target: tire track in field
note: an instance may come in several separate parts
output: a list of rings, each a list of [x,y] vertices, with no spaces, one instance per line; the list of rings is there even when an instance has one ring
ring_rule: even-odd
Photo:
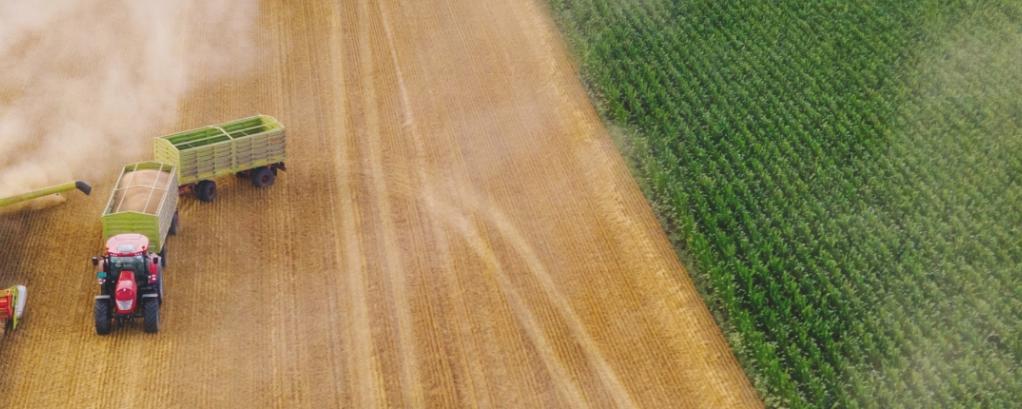
[[[394,73],[397,100],[395,116],[400,120],[400,131],[394,131],[394,138],[387,138],[391,143],[391,150],[398,150],[413,158],[411,168],[415,171],[414,175],[402,167],[402,175],[417,182],[406,182],[398,193],[403,193],[410,209],[405,212],[408,216],[409,235],[419,239],[432,238],[429,242],[441,247],[439,263],[448,267],[440,272],[445,278],[450,272],[450,254],[449,250],[430,219],[424,222],[420,216],[425,212],[414,192],[415,187],[420,187],[429,182],[429,178],[425,176],[422,158],[423,152],[414,113],[411,109],[408,93],[398,56],[392,28],[390,15],[384,3],[376,3],[376,11],[381,24],[386,42],[387,54],[383,59],[389,59],[390,69]],[[417,334],[417,339],[427,344],[431,353],[426,359],[433,364],[428,381],[430,385],[416,386],[412,392],[413,402],[418,406],[423,404],[421,387],[430,386],[441,391],[442,404],[449,405],[457,402],[457,387],[450,381],[454,375],[451,364],[441,353],[443,349],[442,328],[438,328],[437,322],[443,322],[436,312],[442,305],[442,299],[419,297],[426,298],[418,307],[426,316],[424,328]],[[419,263],[404,271],[418,271],[417,278],[423,283],[428,283],[429,278],[423,275],[423,267],[428,271],[428,265]],[[411,332],[417,328],[410,321],[410,317],[400,317],[408,327]],[[404,297],[406,293],[403,289],[406,285],[402,277],[396,284],[403,290],[398,297]],[[407,138],[412,141],[412,149],[408,150]],[[417,365],[413,370],[419,371],[421,367]],[[385,209],[384,214],[390,214]]]
[[[484,269],[493,281],[494,287],[506,309],[501,313],[509,314],[509,318],[524,334],[536,356],[530,356],[546,369],[547,381],[556,385],[563,400],[559,405],[569,402],[573,404],[591,403],[572,363],[576,361],[569,355],[574,351],[565,351],[562,344],[556,334],[548,333],[543,324],[552,325],[558,324],[543,317],[556,317],[557,313],[539,298],[530,298],[532,306],[522,301],[519,290],[507,274],[494,274],[493,271],[503,272],[496,256],[493,241],[487,240],[488,245],[483,246],[477,242],[466,243],[471,253],[482,261]],[[481,104],[463,111],[463,116],[457,120],[455,132],[484,138],[488,133],[507,132],[508,123],[520,122],[500,118],[508,112],[507,101],[500,99],[506,92],[507,87],[497,87],[495,91],[465,98],[466,100],[481,99]],[[461,24],[450,23],[469,13],[457,8],[457,2],[444,1],[445,17],[459,41],[456,52],[464,53],[470,61],[466,66],[467,75],[463,79],[470,89],[487,89],[488,84],[481,80],[498,78],[484,68],[495,64],[489,61],[495,56],[488,54],[480,55],[474,51],[479,48],[475,43],[480,42],[491,44],[487,35],[489,28],[483,28],[473,36],[465,33]],[[448,190],[456,193],[455,197],[464,200],[478,195],[476,184],[471,179],[473,169],[462,156],[461,167],[454,170],[450,183],[456,187]],[[487,140],[485,147],[490,150],[503,151],[500,144]],[[508,169],[508,179],[520,179],[515,174],[517,169]],[[466,142],[456,137],[451,145],[458,146]],[[436,202],[429,202],[431,209],[436,210]],[[464,235],[466,230],[455,229]],[[491,47],[482,47],[490,53]],[[433,194],[427,191],[425,198]],[[476,85],[473,81],[483,82]],[[473,22],[462,20],[468,24]]]
[[[366,264],[358,232],[363,229],[359,222],[360,209],[358,203],[363,194],[358,173],[349,171],[359,163],[359,158],[352,153],[357,150],[357,142],[351,138],[345,138],[341,134],[335,166],[339,168],[341,179],[352,193],[341,196],[340,202],[342,215],[339,229],[343,234],[336,243],[346,261],[347,286],[349,291],[349,309],[352,313],[352,321],[348,326],[352,349],[357,358],[349,373],[349,382],[353,383],[351,388],[359,407],[380,407],[387,399],[380,363],[376,353],[377,348],[371,332],[369,305],[366,289]],[[344,5],[345,20],[356,27],[353,31],[360,35],[350,36],[343,51],[354,60],[351,64],[342,64],[345,69],[345,93],[359,88],[361,75],[367,75],[359,58],[361,52],[366,46],[359,39],[364,31],[360,9],[357,5],[350,3]],[[356,133],[365,128],[356,119],[357,107],[352,106],[354,98],[348,98],[345,113],[346,128]],[[361,133],[366,137],[375,137]]]
[[[272,402],[278,406],[290,404],[295,407],[308,407],[311,393],[300,377],[301,363],[309,359],[310,353],[302,341],[303,328],[300,321],[294,319],[296,314],[309,314],[303,302],[309,297],[319,297],[315,289],[310,289],[298,283],[313,278],[306,276],[316,273],[310,270],[299,276],[292,272],[307,270],[298,266],[300,250],[296,250],[296,229],[302,216],[282,206],[280,211],[268,213],[273,222],[264,234],[268,237],[281,237],[285,240],[273,240],[260,246],[266,246],[265,255],[261,257],[255,268],[265,268],[269,273],[260,284],[270,289],[268,295],[253,288],[253,293],[267,301],[266,307],[269,313],[270,334],[272,341],[269,348],[272,352],[270,370],[274,378],[282,381],[272,382]],[[273,34],[273,43],[279,55],[287,55],[290,50],[298,54],[309,49],[310,39],[302,35],[310,32],[304,29],[288,31],[288,27],[299,22],[301,17],[310,15],[304,4],[288,11],[274,3],[270,12],[279,18],[272,20],[277,28]],[[296,64],[278,67],[274,73],[275,95],[273,112],[292,116],[298,108],[295,103],[296,95],[284,91],[284,84],[307,76],[307,64]],[[305,200],[312,199],[306,194],[293,194],[288,182],[284,187],[278,182],[270,189],[278,191],[287,187],[287,196]],[[266,266],[275,266],[279,263],[287,273],[281,274]],[[298,150],[294,143],[288,143],[288,151],[291,156]],[[296,131],[300,132],[309,125],[299,124]],[[291,164],[292,174],[301,172]],[[290,179],[291,173],[283,174],[284,179]],[[290,126],[289,133],[297,133]],[[244,184],[245,179],[239,179],[239,184]],[[259,207],[263,201],[257,201]]]
[[[596,366],[597,374],[618,407],[635,407],[635,403],[626,388],[624,388],[615,370],[609,366],[599,347],[595,343],[573,308],[552,280],[545,264],[537,257],[536,253],[514,225],[499,207],[492,203],[482,205],[478,196],[470,195],[462,198],[474,211],[496,228],[501,239],[518,252],[525,264],[525,270],[539,282],[539,287],[572,333],[575,340],[581,342],[581,352],[590,365]],[[514,66],[513,61],[508,53],[504,53],[495,60],[507,62],[497,65],[506,70],[504,75],[497,76],[505,79],[506,89],[510,90],[511,98],[521,101],[530,101],[530,95],[519,92],[519,88],[512,83],[513,73],[507,70]],[[536,110],[536,104],[526,104],[511,111],[512,123],[527,124],[538,115],[525,112]],[[495,8],[488,8],[489,16],[492,21],[507,22],[517,22],[518,18],[498,20]],[[524,127],[529,139],[540,139],[531,128]],[[487,41],[490,49],[500,50],[502,46]],[[570,201],[569,205],[573,208],[580,204],[589,204],[581,201]],[[530,78],[531,82],[544,83],[543,78]],[[533,57],[529,60],[542,61],[542,58]],[[517,173],[518,168],[514,167],[509,171]],[[523,47],[522,50],[529,51],[530,47]],[[481,36],[488,40],[491,36]],[[590,281],[583,281],[584,286]],[[493,100],[494,105],[500,103]],[[521,179],[529,179],[523,175]]]
[[[619,406],[634,406],[626,390],[622,387],[613,370],[606,366],[606,362],[595,348],[589,343],[588,348],[584,350],[585,354],[594,361],[597,366],[600,367],[599,373],[604,381],[610,384],[611,389],[615,389],[616,393],[615,397]],[[555,302],[555,306],[559,309],[562,316],[568,317],[571,329],[578,333],[585,334],[585,330],[579,323],[573,313],[570,306],[564,303],[562,298],[561,302]],[[545,275],[546,281],[542,279],[544,276],[540,276],[543,287],[547,289],[547,294],[553,299],[555,295],[550,291],[552,283],[549,281],[549,277]],[[402,77],[399,72],[398,82],[403,92],[402,98],[405,106],[410,105],[407,101],[407,93],[404,89],[404,82]],[[539,261],[533,257],[530,261],[532,261],[532,272],[537,275],[545,271],[542,269],[537,269],[535,263]],[[582,338],[588,339],[588,335],[583,335]]]
[[[336,268],[342,264],[336,251],[310,251],[307,244],[310,239],[337,242],[339,227],[329,231],[323,228],[311,229],[300,227],[308,224],[338,226],[339,218],[335,209],[339,208],[338,172],[322,172],[334,168],[333,156],[337,149],[333,132],[333,112],[339,105],[333,102],[331,85],[336,82],[334,60],[319,51],[323,35],[330,37],[331,23],[338,13],[325,13],[306,3],[290,9],[302,12],[293,16],[293,27],[298,27],[300,32],[288,35],[280,54],[300,59],[279,80],[281,106],[276,112],[305,119],[290,126],[291,135],[299,135],[310,143],[289,143],[290,155],[311,158],[297,165],[293,162],[284,178],[288,191],[287,196],[306,203],[330,203],[314,213],[294,208],[293,202],[275,201],[281,205],[279,213],[287,215],[287,229],[282,232],[287,252],[273,256],[291,273],[283,276],[290,290],[284,293],[296,295],[286,303],[294,312],[283,317],[290,340],[279,346],[284,378],[290,381],[283,395],[276,395],[279,406],[313,407],[317,405],[342,406],[347,393],[342,372],[352,364],[343,359],[347,356],[341,337],[343,326],[341,317],[347,309],[340,306],[338,293],[341,289]],[[312,180],[310,184],[293,189],[289,180],[295,177]],[[322,109],[310,109],[310,105],[329,107]],[[278,187],[263,190],[269,195]],[[297,90],[294,84],[302,84],[302,88]],[[331,154],[319,156],[322,151]],[[307,319],[294,319],[304,315]],[[313,378],[310,373],[319,373]]]
[[[584,324],[557,285],[551,277],[550,273],[533,248],[518,229],[498,207],[492,204],[479,203],[475,200],[469,199],[470,206],[474,206],[475,214],[481,215],[484,221],[496,228],[501,237],[508,242],[511,247],[515,249],[524,260],[530,272],[541,283],[541,287],[549,301],[554,304],[571,329],[576,341],[582,343],[582,349],[589,361],[597,368],[599,376],[610,391],[617,407],[638,407],[621,381],[616,371],[611,367],[590,335]]]
[[[403,108],[406,114],[409,119],[413,118],[410,106],[411,104],[409,100],[407,88],[404,80],[405,76],[402,74],[400,69],[401,65],[398,61],[396,53],[392,52],[391,57],[394,62],[398,76],[397,80],[401,93],[402,91],[401,99],[404,105]],[[411,127],[412,129],[414,145],[416,146],[415,154],[417,158],[423,150],[421,140],[421,136],[415,131],[415,127]],[[432,196],[432,185],[436,181],[420,179],[420,183],[421,189],[427,191],[426,196]],[[508,303],[507,291],[498,291],[501,295],[501,299],[502,303]],[[458,172],[465,173],[466,169],[459,169],[449,177],[459,179]],[[513,310],[507,310],[506,312],[511,317],[519,317],[519,321],[522,321],[519,313],[517,316]],[[444,241],[441,245],[448,249],[447,239],[445,236]],[[417,15],[435,15],[434,13],[424,12],[422,13],[417,13]],[[531,331],[532,335],[542,335],[541,331]],[[549,344],[545,338],[539,345],[545,346]],[[562,378],[554,377],[550,379],[555,382],[559,382]],[[468,183],[459,183],[463,187],[468,186]],[[414,121],[410,120],[406,123],[414,125]],[[431,219],[436,219],[434,214],[430,213]],[[466,282],[462,280],[462,284],[458,284],[457,288],[461,288],[461,285]],[[426,207],[428,212],[430,206],[428,202]],[[449,8],[445,9],[450,13],[453,11]],[[457,31],[458,25],[452,25]],[[450,101],[456,105],[459,101]],[[527,319],[522,322],[531,323]],[[500,377],[495,382],[501,382]],[[510,359],[510,357],[505,356],[505,359]],[[392,50],[399,47],[391,47]],[[519,375],[514,377],[521,378]],[[474,65],[474,62],[468,65]],[[434,10],[438,8],[430,8]],[[435,221],[433,225],[436,226]]]
[[[295,244],[291,274],[304,283],[301,288],[305,296],[300,299],[302,320],[293,316],[285,318],[300,323],[298,345],[308,345],[307,353],[298,361],[282,347],[282,361],[288,368],[287,378],[293,381],[292,389],[301,390],[300,406],[315,407],[331,402],[338,407],[373,407],[382,401],[381,381],[382,375],[371,334],[360,329],[369,326],[368,299],[365,295],[365,258],[358,235],[360,210],[356,199],[361,195],[356,173],[350,169],[356,155],[350,153],[353,148],[342,131],[351,128],[346,107],[334,91],[348,80],[340,75],[346,71],[343,47],[345,43],[337,39],[340,21],[349,10],[341,10],[334,4],[324,10],[304,3],[301,15],[294,16],[294,27],[302,27],[301,32],[291,35],[298,44],[285,44],[281,53],[294,63],[295,73],[280,80],[281,94],[287,97],[284,112],[307,121],[291,122],[289,149],[294,157],[304,157],[303,161],[291,160],[286,178],[311,181],[303,185],[294,184],[290,213],[293,227],[291,242]],[[297,399],[277,395],[278,407],[294,406]]]
[[[496,340],[501,342],[483,342],[487,360],[501,364],[486,371],[489,385],[500,385],[510,378],[518,380],[517,386],[509,388],[495,388],[503,401],[515,402],[516,406],[529,407],[553,405],[543,398],[549,383],[561,389],[577,388],[570,379],[557,378],[548,361],[544,362],[528,331],[523,331],[514,306],[507,293],[501,290],[501,282],[492,274],[484,274],[486,282],[481,282],[475,263],[463,263],[470,268],[458,272],[458,283],[476,296],[471,302],[471,308],[496,309],[490,313],[491,322],[480,323],[486,330],[487,339]],[[444,2],[444,7],[428,6],[439,27],[449,28],[450,34],[444,33],[457,39],[451,50],[439,56],[457,63],[451,67],[468,73],[457,82],[448,82],[438,103],[457,105],[459,111],[449,111],[440,117],[449,117],[450,137],[446,140],[435,142],[436,150],[457,159],[450,162],[436,161],[432,166],[450,171],[449,178],[456,185],[444,193],[461,196],[464,190],[473,188],[464,178],[471,170],[457,134],[482,135],[485,131],[467,126],[462,122],[472,114],[479,114],[480,104],[472,98],[461,96],[460,89],[485,89],[485,85],[470,82],[484,76],[476,70],[485,60],[475,53],[465,51],[472,44],[463,30],[459,15],[449,2]],[[484,117],[475,121],[497,122],[485,107],[500,106],[487,96],[482,102]],[[435,62],[433,54],[428,58],[419,60],[417,66],[428,67]],[[477,254],[466,242],[466,249],[458,256],[463,257]],[[543,372],[532,369],[536,365],[547,369]],[[486,271],[484,259],[483,264],[481,270]],[[420,9],[420,14],[428,14]],[[453,239],[460,242],[462,238]]]
[[[461,401],[462,406],[494,407],[493,398],[486,392],[490,389],[481,365],[481,356],[472,340],[473,327],[470,320],[464,319],[473,315],[462,296],[466,289],[458,279],[448,238],[436,217],[428,217],[428,228],[441,260],[440,274],[452,299],[447,307],[456,311],[458,317],[453,320],[460,337],[451,340],[459,351],[466,355],[458,361],[460,371],[470,374],[470,382],[466,382],[468,401]],[[418,131],[418,125],[398,56],[393,31],[388,29],[387,33],[391,62],[394,68],[400,96],[401,112],[405,118],[403,127],[412,144],[418,186],[426,186],[427,192],[433,192],[427,187],[436,178],[455,177],[451,172],[437,172],[431,175],[425,157],[430,154],[423,145],[423,137]],[[385,3],[381,3],[380,8],[385,24],[390,20]],[[429,14],[434,20],[436,8],[432,8]]]
[[[580,351],[590,363],[598,368],[597,375],[605,384],[618,406],[631,408],[635,406],[627,390],[623,387],[614,370],[608,366],[599,349],[595,347],[585,328],[578,319],[572,308],[563,297],[558,296],[556,287],[550,280],[545,268],[533,252],[529,251],[527,242],[520,236],[513,236],[514,230],[508,231],[509,223],[500,225],[503,240],[530,258],[526,257],[527,271],[531,276],[539,281],[539,286],[545,293],[550,306],[533,299],[531,308],[552,308],[559,321],[563,319],[569,330],[576,335],[572,338],[584,340]],[[495,205],[480,211],[476,203],[474,211],[485,219],[501,215],[499,210]],[[526,124],[530,118],[520,115],[520,109],[510,109],[511,123]],[[477,39],[488,45],[487,49],[500,50],[502,47],[489,41],[491,36],[481,35]],[[463,191],[462,201],[477,202],[476,194],[469,191]],[[500,119],[491,112],[485,112],[489,119],[481,123],[500,123]],[[493,96],[488,96],[490,106],[498,106],[502,103]],[[559,348],[565,354],[573,354],[576,352],[562,344]],[[453,2],[447,2],[448,10],[454,15]],[[505,89],[514,90],[514,84],[507,83]],[[573,369],[573,377],[578,378],[578,369]],[[463,41],[468,44],[463,33],[458,30]],[[539,137],[526,130],[530,138]],[[500,55],[504,61],[510,58],[506,55]],[[460,185],[471,186],[466,180]],[[544,313],[537,316],[549,316],[551,313]],[[516,173],[516,169],[508,169],[509,172]],[[536,334],[548,337],[541,331]],[[520,176],[512,178],[525,179],[527,177]],[[507,217],[500,219],[507,223]],[[474,64],[471,66],[486,66],[479,64]],[[579,360],[572,358],[568,362]],[[526,105],[525,109],[533,107]]]
[[[377,245],[382,247],[382,272],[389,282],[389,300],[396,318],[395,343],[399,353],[400,387],[404,397],[403,406],[421,407],[424,403],[423,393],[419,376],[419,369],[414,331],[405,276],[408,274],[394,237],[395,229],[390,201],[391,192],[388,188],[388,179],[395,179],[402,176],[401,164],[387,161],[383,154],[381,145],[383,140],[397,137],[401,134],[394,130],[394,123],[386,118],[380,119],[384,114],[375,105],[391,106],[382,104],[393,92],[389,88],[377,93],[375,77],[370,77],[364,82],[363,93],[367,128],[378,133],[362,139],[367,145],[370,178],[372,182],[370,197],[380,220],[379,238]],[[360,3],[360,16],[371,30],[364,32],[366,38],[372,38],[391,47],[386,18],[380,14],[378,4],[374,11],[367,3]],[[383,70],[385,65],[375,61],[379,54],[373,42],[365,41],[361,60],[364,72]],[[391,163],[392,168],[384,169],[383,163]]]
[[[413,149],[411,155],[414,159],[419,189],[431,197],[433,193],[432,185],[433,181],[426,173],[427,169],[421,157],[427,153],[422,145],[423,141],[422,135],[418,131],[414,112],[410,101],[405,79],[398,56],[393,32],[390,27],[390,15],[385,4],[381,3],[378,6],[388,46],[388,50],[397,86],[400,111],[403,118],[402,129],[406,135],[412,142]],[[429,217],[429,228],[434,239],[434,244],[439,248],[445,268],[441,271],[443,276],[448,277],[452,272],[451,255],[446,236],[441,231],[440,226],[435,217]],[[473,389],[469,393],[481,399],[467,404],[479,404],[485,407],[493,404],[488,396],[477,396]],[[464,366],[464,362],[462,369],[468,371],[485,380],[478,365]],[[460,293],[460,286],[448,279],[446,284],[453,288],[457,288],[456,293]],[[463,308],[458,311],[463,316],[470,316],[469,311]],[[467,334],[466,330],[472,330],[463,325],[458,325],[463,334]],[[464,301],[455,300],[455,304],[464,307]],[[427,201],[424,211],[429,212],[429,201]],[[477,353],[470,351],[472,355],[478,357]],[[470,362],[475,363],[475,359],[469,358]],[[460,345],[461,350],[465,349],[464,345]],[[416,197],[417,202],[422,198]],[[431,213],[427,216],[436,216]]]
[[[323,168],[333,170],[333,176],[327,186],[329,206],[329,221],[331,226],[335,226],[332,236],[336,244],[339,239],[337,232],[343,228],[340,224],[341,219],[338,215],[338,210],[342,209],[339,198],[344,195],[343,172],[339,172],[339,166],[345,162],[330,159],[336,158],[340,149],[336,135],[341,134],[338,122],[345,121],[345,107],[334,92],[341,79],[338,74],[343,71],[343,59],[339,58],[342,42],[330,40],[327,79],[320,79],[319,72],[315,70],[317,88],[323,88],[323,92],[319,94],[319,102],[333,109],[315,110],[319,131],[316,136],[322,145],[332,147],[331,154],[323,159]],[[340,317],[346,313],[339,299],[341,277],[336,267],[343,265],[338,245],[335,250],[329,253],[330,262],[322,268],[325,282],[328,327],[329,331],[327,338],[328,348],[327,358],[331,378],[327,383],[328,398],[333,401],[332,406],[343,407],[353,406],[352,400],[345,398],[351,395],[342,370],[353,365],[349,357],[347,340],[340,340],[344,324]],[[327,18],[328,23],[324,25],[328,38],[332,38],[332,31],[341,26],[339,20],[341,15],[336,5],[332,4]],[[324,399],[323,393],[318,393],[311,399],[313,403],[322,404]],[[307,15],[313,15],[317,11],[311,4],[305,4]],[[310,49],[314,44],[310,38]],[[294,226],[300,225],[296,219]],[[296,218],[301,215],[294,212]],[[281,407],[287,404],[283,401]]]
[[[455,208],[441,202],[427,191],[423,198],[445,224],[455,229],[478,257],[482,260],[488,271],[496,277],[515,315],[532,342],[539,350],[540,356],[547,368],[556,375],[558,390],[565,395],[566,401],[575,404],[589,401],[578,384],[570,381],[573,377],[564,362],[556,358],[554,347],[537,321],[537,317],[527,305],[522,295],[512,283],[486,238],[468,217],[460,215]]]

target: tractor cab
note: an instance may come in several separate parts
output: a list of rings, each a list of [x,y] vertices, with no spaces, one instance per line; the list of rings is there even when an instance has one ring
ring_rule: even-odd
[[[100,259],[95,259],[94,263],[100,268],[99,276],[101,283],[107,279],[114,279],[124,272],[132,272],[138,281],[154,281],[158,270],[159,258],[149,252],[149,240],[146,236],[139,234],[120,234],[112,237],[107,241],[104,256]]]
[[[120,234],[112,237],[106,242],[106,255],[112,257],[126,257],[143,256],[148,252],[149,246],[149,239],[145,235],[139,234]]]
[[[102,270],[100,274],[101,278],[115,279],[123,272],[132,272],[138,281],[149,281],[147,276],[155,275],[156,266],[151,266],[157,262],[149,252],[149,240],[146,236],[139,234],[120,234],[110,238],[107,242],[104,256],[101,264]]]

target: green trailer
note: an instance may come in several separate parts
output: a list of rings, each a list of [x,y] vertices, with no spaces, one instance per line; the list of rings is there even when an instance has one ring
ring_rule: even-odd
[[[266,115],[257,115],[224,123],[157,137],[154,146],[155,160],[175,166],[182,193],[190,190],[202,201],[212,201],[216,195],[216,178],[231,174],[247,178],[258,188],[272,185],[279,170],[285,170],[286,142],[284,126],[273,117]]]
[[[178,180],[176,170],[172,165],[156,162],[141,162],[126,165],[119,176],[101,217],[103,241],[107,242],[111,237],[122,234],[140,234],[148,237],[150,249],[165,257],[165,245],[168,235],[176,234],[178,227],[177,203],[178,195]]]

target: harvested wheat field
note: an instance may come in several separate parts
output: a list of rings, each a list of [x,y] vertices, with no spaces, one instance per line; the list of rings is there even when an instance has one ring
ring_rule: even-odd
[[[110,171],[89,200],[70,200],[60,207],[5,217],[0,224],[0,281],[26,282],[31,293],[24,327],[0,343],[0,406],[23,407],[650,407],[762,407],[587,98],[544,1],[388,0],[377,2],[266,2],[259,14],[264,52],[253,75],[195,92],[184,102],[179,130],[260,112],[275,116],[288,126],[288,169],[270,189],[257,189],[240,179],[221,179],[219,198],[210,205],[185,196],[180,202],[181,232],[168,240],[167,296],[159,335],[143,334],[140,323],[101,338],[94,333],[91,313],[96,280],[87,258],[101,249],[99,215],[120,163],[104,164]]]

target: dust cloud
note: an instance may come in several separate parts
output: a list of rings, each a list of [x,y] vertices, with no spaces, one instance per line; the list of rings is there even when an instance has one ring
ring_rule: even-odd
[[[151,150],[150,138],[174,125],[180,100],[188,93],[211,81],[246,75],[254,66],[259,8],[257,1],[180,0],[170,1],[51,0],[46,2],[0,1],[0,114],[0,197],[73,179],[104,177],[125,162],[141,159]]]

